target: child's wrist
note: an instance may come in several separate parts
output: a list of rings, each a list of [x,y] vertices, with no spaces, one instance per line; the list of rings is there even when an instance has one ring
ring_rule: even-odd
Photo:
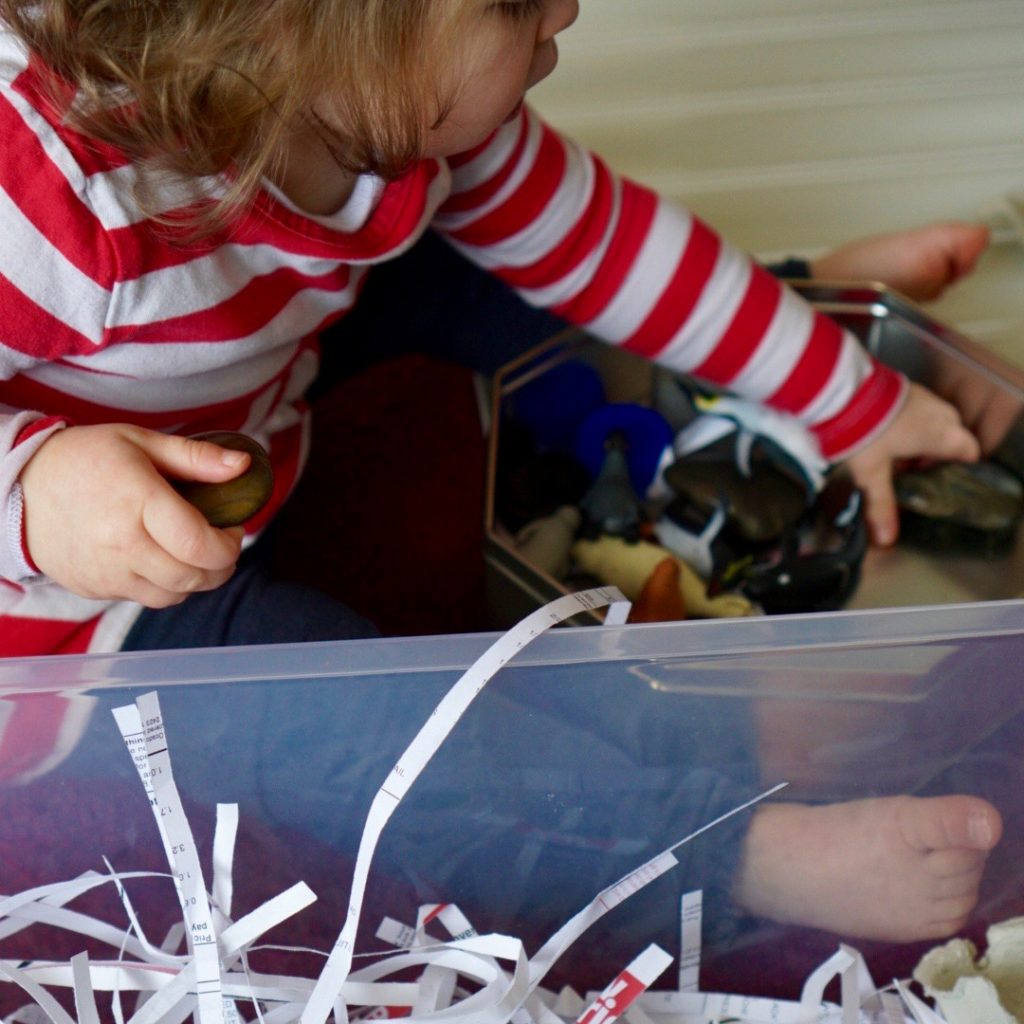
[[[908,381],[902,374],[872,358],[872,371],[862,382],[846,408],[830,420],[816,425],[811,428],[817,439],[823,455],[832,463],[844,461],[868,445],[884,431],[895,417],[906,400],[908,391]]]

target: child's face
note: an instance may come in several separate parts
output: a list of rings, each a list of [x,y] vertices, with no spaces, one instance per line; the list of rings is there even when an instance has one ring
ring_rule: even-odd
[[[496,128],[516,114],[527,90],[548,76],[557,64],[558,54],[554,37],[574,22],[579,10],[578,0],[469,0],[477,8],[471,17],[466,37],[458,51],[453,74],[454,100],[444,119],[429,131],[425,156],[443,157],[468,150],[485,140]]]

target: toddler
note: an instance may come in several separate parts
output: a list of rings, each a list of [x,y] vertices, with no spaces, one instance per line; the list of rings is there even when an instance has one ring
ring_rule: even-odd
[[[832,460],[844,460],[865,493],[873,539],[886,545],[896,534],[891,465],[901,458],[974,459],[979,447],[952,407],[870,358],[851,336],[814,311],[694,217],[626,179],[543,123],[523,102],[526,91],[554,70],[557,35],[578,16],[574,0],[0,0],[0,406],[0,499],[6,512],[0,546],[0,654],[42,654],[252,641],[327,639],[365,634],[370,628],[337,604],[271,580],[247,565],[236,574],[244,531],[213,529],[167,480],[227,481],[246,469],[247,457],[186,436],[213,428],[245,431],[268,448],[278,481],[269,507],[246,529],[254,537],[272,519],[300,475],[309,443],[306,392],[317,373],[321,335],[343,355],[347,321],[374,266],[401,258],[429,229],[524,300],[609,342],[799,416]],[[944,797],[924,804],[929,820],[956,819],[948,829],[913,828],[897,813],[853,816],[843,827],[886,831],[894,871],[921,896],[900,935],[929,935],[963,916],[1000,825],[994,808]],[[769,828],[752,829],[738,895],[757,910],[792,904],[780,876],[801,890],[801,874],[759,855]],[[977,236],[954,239],[940,242],[959,254],[927,272],[941,287],[976,256]],[[457,310],[472,298],[454,277],[429,299]],[[841,842],[842,880],[860,868],[861,844]],[[415,293],[396,289],[385,301],[398,309]],[[499,316],[474,331],[483,349]],[[935,847],[959,851],[933,870]],[[857,928],[886,931],[876,920]]]
[[[854,339],[812,311],[694,218],[629,182],[551,130],[522,105],[525,92],[554,69],[557,35],[577,17],[576,0],[410,2],[109,4],[4,1],[0,6],[5,153],[2,159],[4,323],[0,366],[7,535],[0,566],[5,588],[0,651],[21,653],[118,648],[139,614],[221,586],[234,571],[242,531],[215,531],[178,497],[165,477],[223,481],[241,472],[245,457],[180,437],[211,427],[244,430],[268,446],[279,480],[273,502],[251,533],[272,518],[300,472],[307,446],[304,394],[316,371],[318,334],[354,307],[370,268],[403,253],[430,226],[525,298],[617,344],[801,416],[832,459],[845,458],[866,494],[875,538],[888,543],[896,530],[889,465],[904,455],[972,459],[978,448],[953,409],[867,357]]]

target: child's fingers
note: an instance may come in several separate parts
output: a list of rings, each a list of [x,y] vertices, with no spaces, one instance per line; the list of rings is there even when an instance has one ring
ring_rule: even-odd
[[[928,457],[947,460],[974,461],[980,456],[980,446],[974,434],[964,425],[960,411],[956,406],[916,383],[911,383],[908,389],[906,401],[889,430],[882,436],[892,458]]]
[[[980,443],[975,435],[961,423],[958,413],[955,419],[949,417],[947,421],[936,425],[927,445],[922,445],[920,454],[951,461],[973,462],[979,458],[981,453]]]
[[[865,516],[871,541],[878,546],[886,547],[894,543],[898,534],[898,510],[889,468],[886,464],[856,478],[857,483],[863,493],[865,505]]]
[[[141,575],[133,574],[118,595],[124,599],[135,602],[152,609],[162,609],[179,604],[188,598],[193,591],[181,592],[159,586]],[[202,589],[212,589],[210,586]]]
[[[172,557],[160,545],[140,530],[121,550],[108,552],[97,559],[79,582],[80,592],[85,596],[135,601],[151,608],[163,608],[179,603],[192,593],[213,589],[225,582],[234,572],[234,563],[224,569],[208,570],[185,564]]]
[[[171,591],[158,586],[142,576],[133,575],[130,583],[125,589],[124,598],[142,605],[151,609],[163,609],[179,604],[187,598],[190,594]]]
[[[850,467],[857,484],[864,494],[866,519],[872,542],[881,547],[892,545],[898,536],[899,516],[892,478],[893,458],[927,458],[939,460],[973,462],[980,456],[980,446],[973,434],[963,426],[956,411],[946,403],[921,391],[911,392],[915,408],[908,404],[906,418],[895,421],[896,434],[889,440],[883,434],[882,445],[887,449],[852,457]]]
[[[130,439],[148,456],[161,475],[174,479],[210,482],[221,482],[232,479],[241,474],[249,466],[250,456],[245,452],[223,448],[208,441],[148,431],[140,431]]]
[[[180,600],[192,593],[214,589],[230,578],[234,570],[234,562],[222,569],[205,569],[180,561],[154,541],[149,541],[133,566],[135,574],[175,600]]]
[[[219,572],[232,568],[240,554],[242,529],[222,530],[211,527],[201,513],[174,491],[168,483],[152,491],[144,505],[142,515],[143,526],[154,543],[176,562],[193,569]]]
[[[982,453],[980,443],[976,435],[961,425],[955,444],[956,451],[949,458],[959,461],[970,462],[978,461]]]

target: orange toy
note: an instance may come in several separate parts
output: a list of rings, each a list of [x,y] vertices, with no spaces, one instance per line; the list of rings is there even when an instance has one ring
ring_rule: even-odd
[[[686,611],[680,589],[680,566],[674,558],[667,557],[658,563],[648,578],[632,607],[627,622],[632,623],[641,623],[675,621],[686,619]]]

